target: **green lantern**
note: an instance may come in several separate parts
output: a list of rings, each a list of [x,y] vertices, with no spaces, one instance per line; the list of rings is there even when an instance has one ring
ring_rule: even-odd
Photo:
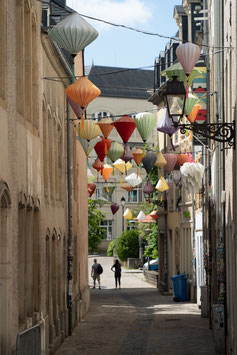
[[[156,116],[152,113],[148,112],[141,112],[143,113],[138,113],[135,118],[135,121],[136,127],[143,141],[146,142],[153,130],[157,121],[157,120]]]
[[[112,162],[114,162],[118,159],[122,157],[124,152],[124,149],[122,145],[116,142],[112,142],[109,150],[107,156]]]

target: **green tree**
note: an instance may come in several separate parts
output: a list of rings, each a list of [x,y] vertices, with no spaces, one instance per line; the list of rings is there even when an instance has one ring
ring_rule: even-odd
[[[116,247],[116,251],[118,256],[120,260],[125,261],[129,258],[138,258],[139,256],[139,238],[138,240],[139,235],[139,231],[135,229],[134,229],[122,233],[120,237],[117,240]]]
[[[109,244],[109,245],[107,249],[107,256],[113,256],[114,252],[113,254],[115,247],[115,242],[113,239]]]
[[[88,200],[88,241],[89,249],[92,253],[93,252],[97,251],[100,243],[103,237],[103,232],[100,226],[101,222],[105,221],[105,214],[96,208],[97,204],[95,200],[89,199]]]

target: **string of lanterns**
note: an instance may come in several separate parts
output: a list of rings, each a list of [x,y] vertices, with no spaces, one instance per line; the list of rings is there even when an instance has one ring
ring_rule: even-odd
[[[76,124],[76,137],[80,142],[87,157],[88,196],[91,197],[96,190],[95,177],[91,172],[88,157],[93,148],[98,156],[92,166],[97,172],[97,181],[100,173],[105,183],[104,195],[111,199],[116,186],[108,186],[108,181],[115,169],[121,173],[120,187],[129,192],[136,188],[142,183],[142,179],[139,175],[139,169],[144,168],[146,172],[145,183],[143,190],[144,196],[149,199],[151,194],[157,191],[162,193],[169,190],[169,185],[160,172],[160,176],[155,187],[150,182],[148,176],[154,165],[159,169],[164,168],[169,176],[175,167],[180,169],[183,184],[190,193],[196,193],[201,186],[204,167],[199,163],[195,163],[189,154],[178,154],[146,151],[145,144],[154,130],[158,118],[151,112],[143,112],[136,114],[135,118],[125,115],[113,121],[109,118],[105,118],[98,122],[91,119],[85,119],[85,111],[89,103],[99,96],[101,92],[86,76],[82,76],[70,85],[66,90],[66,98],[77,118]],[[201,48],[197,45],[190,42],[178,45],[176,51],[177,57],[182,67],[173,69],[177,73],[184,77],[182,84],[186,83],[186,98],[182,96],[167,95],[167,108],[160,109],[160,117],[157,130],[171,136],[179,130],[178,119],[182,105],[185,101],[183,116],[187,118],[191,123],[195,121],[201,106],[198,97],[192,93],[190,86],[193,79],[199,72],[194,67],[201,53]],[[97,31],[76,13],[72,13],[49,31],[49,37],[70,53],[73,57],[95,39],[98,35]],[[144,144],[143,150],[138,148],[131,151],[128,141],[136,128]],[[116,141],[112,142],[109,137],[114,127],[122,140],[123,146]],[[122,216],[126,219],[132,219],[132,211],[128,207]],[[137,173],[127,174],[132,165],[131,160],[136,162]],[[111,210],[114,215],[119,209],[118,204],[111,202]],[[136,218],[141,222],[147,218],[142,210]],[[97,200],[100,206],[109,202],[105,197],[101,197]],[[181,83],[171,70],[167,76],[171,75],[173,82]],[[106,155],[111,160],[112,166],[104,162]],[[153,219],[158,215],[154,210]],[[73,65],[73,79],[75,74]]]

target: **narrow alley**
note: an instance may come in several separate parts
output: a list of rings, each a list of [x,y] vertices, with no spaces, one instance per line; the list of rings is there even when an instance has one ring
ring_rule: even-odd
[[[72,336],[66,339],[56,354],[61,355],[91,354],[116,355],[138,355],[153,354],[168,355],[183,354],[181,355],[215,354],[211,331],[208,327],[208,319],[201,318],[199,309],[196,304],[188,303],[174,303],[172,296],[162,296],[157,289],[144,281],[143,274],[133,270],[123,270],[122,277],[122,289],[115,290],[113,273],[110,269],[113,264],[113,258],[107,257],[97,257],[98,262],[102,264],[104,271],[101,278],[102,289],[91,289],[91,303],[90,310],[84,320],[75,328]],[[94,257],[89,257],[89,277],[91,267]],[[92,282],[90,278],[90,285],[92,288]]]

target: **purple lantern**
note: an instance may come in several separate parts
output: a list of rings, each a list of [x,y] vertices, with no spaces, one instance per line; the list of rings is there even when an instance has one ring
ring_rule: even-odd
[[[174,168],[176,164],[177,160],[177,155],[175,154],[163,154],[165,159],[166,159],[167,163],[164,167],[164,168],[167,173],[168,174],[172,173],[171,172]]]
[[[129,146],[126,146],[125,148],[125,152],[124,159],[123,159],[125,162],[126,164],[129,160],[130,162],[133,158],[133,155]]]
[[[83,112],[80,106],[67,95],[66,95],[68,103],[69,103],[74,112],[77,117],[81,117]]]
[[[155,190],[155,189],[149,180],[148,180],[145,185],[143,189],[143,192],[146,199],[146,195],[148,195],[149,198],[149,195],[153,193]]]
[[[119,209],[119,205],[115,203],[112,203],[111,205],[111,209],[113,216]]]

